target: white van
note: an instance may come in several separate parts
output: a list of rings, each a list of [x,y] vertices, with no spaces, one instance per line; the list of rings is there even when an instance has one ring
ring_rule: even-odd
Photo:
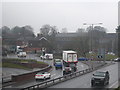
[[[41,54],[41,59],[47,59],[50,60],[48,59],[52,60],[53,58],[53,54],[45,54],[43,57]]]
[[[26,52],[20,52],[16,55],[19,57],[26,57],[27,56]]]

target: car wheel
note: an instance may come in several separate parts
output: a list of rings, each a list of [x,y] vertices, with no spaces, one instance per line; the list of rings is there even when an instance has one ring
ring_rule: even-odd
[[[56,66],[56,71],[58,69]]]
[[[50,80],[51,76],[50,74],[48,80],[49,78]]]
[[[65,71],[63,71],[63,75],[65,75]]]
[[[94,85],[95,84],[91,83],[91,87],[94,87]]]
[[[95,85],[95,83],[93,82],[91,82],[91,87],[94,87]]]

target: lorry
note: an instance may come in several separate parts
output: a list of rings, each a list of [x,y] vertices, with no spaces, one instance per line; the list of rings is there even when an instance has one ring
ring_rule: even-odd
[[[70,67],[72,69],[68,69],[71,71],[69,72],[73,72],[77,71],[77,65],[78,61],[77,56],[77,52],[75,51],[70,50],[68,51],[63,51],[63,59],[62,57],[63,61],[64,68],[63,72],[64,74],[67,70],[66,71],[66,67]]]
[[[26,52],[25,52],[21,51],[23,52],[18,52],[17,56],[20,57],[26,57],[27,56]]]
[[[63,63],[62,65],[62,60],[60,59],[54,59],[54,65],[57,70],[58,68],[62,69]]]

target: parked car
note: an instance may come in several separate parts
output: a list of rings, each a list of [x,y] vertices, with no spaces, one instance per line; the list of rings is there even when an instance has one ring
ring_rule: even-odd
[[[77,61],[88,61],[88,58],[83,57],[81,57],[77,59],[79,60]]]
[[[115,53],[111,52],[109,52],[106,54],[115,55]]]
[[[107,71],[96,71],[93,75],[92,79],[91,80],[91,85],[92,87],[98,84],[103,85],[109,84],[109,80],[110,76],[109,78],[109,72]]]
[[[119,62],[120,60],[120,58],[118,58],[114,59],[115,62]]]
[[[26,57],[27,56],[26,52],[18,52],[17,56],[20,57]]]
[[[36,80],[42,79],[46,80],[44,79],[50,79],[51,78],[51,74],[48,72],[40,72],[36,74],[35,77]]]

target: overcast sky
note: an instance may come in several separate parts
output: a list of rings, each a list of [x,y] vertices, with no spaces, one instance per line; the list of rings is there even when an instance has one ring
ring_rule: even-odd
[[[117,27],[118,23],[118,0],[110,0],[110,2],[109,2],[106,0],[101,2],[97,2],[97,0],[91,0],[94,2],[89,2],[86,0],[86,2],[81,1],[81,2],[76,0],[74,1],[72,0],[68,1],[66,0],[57,2],[53,0],[50,1],[52,2],[45,0],[46,1],[40,0],[42,2],[39,2],[35,0],[34,2],[32,1],[24,0],[27,2],[21,2],[17,0],[19,2],[14,2],[14,0],[11,1],[13,2],[8,2],[8,0],[4,0],[6,1],[2,2],[2,25],[0,27],[3,25],[3,26],[7,26],[11,28],[15,26],[21,26],[30,25],[34,28],[34,32],[37,33],[38,33],[41,26],[45,24],[49,24],[53,26],[57,26],[57,27],[59,31],[63,28],[68,28],[66,29],[70,32],[74,32],[79,28],[85,28],[89,26],[90,25],[84,26],[83,23],[94,24],[99,23],[103,23],[103,27],[107,28],[107,32],[115,32],[115,28]],[[1,4],[0,7],[1,8]],[[1,12],[1,9],[0,10]]]

